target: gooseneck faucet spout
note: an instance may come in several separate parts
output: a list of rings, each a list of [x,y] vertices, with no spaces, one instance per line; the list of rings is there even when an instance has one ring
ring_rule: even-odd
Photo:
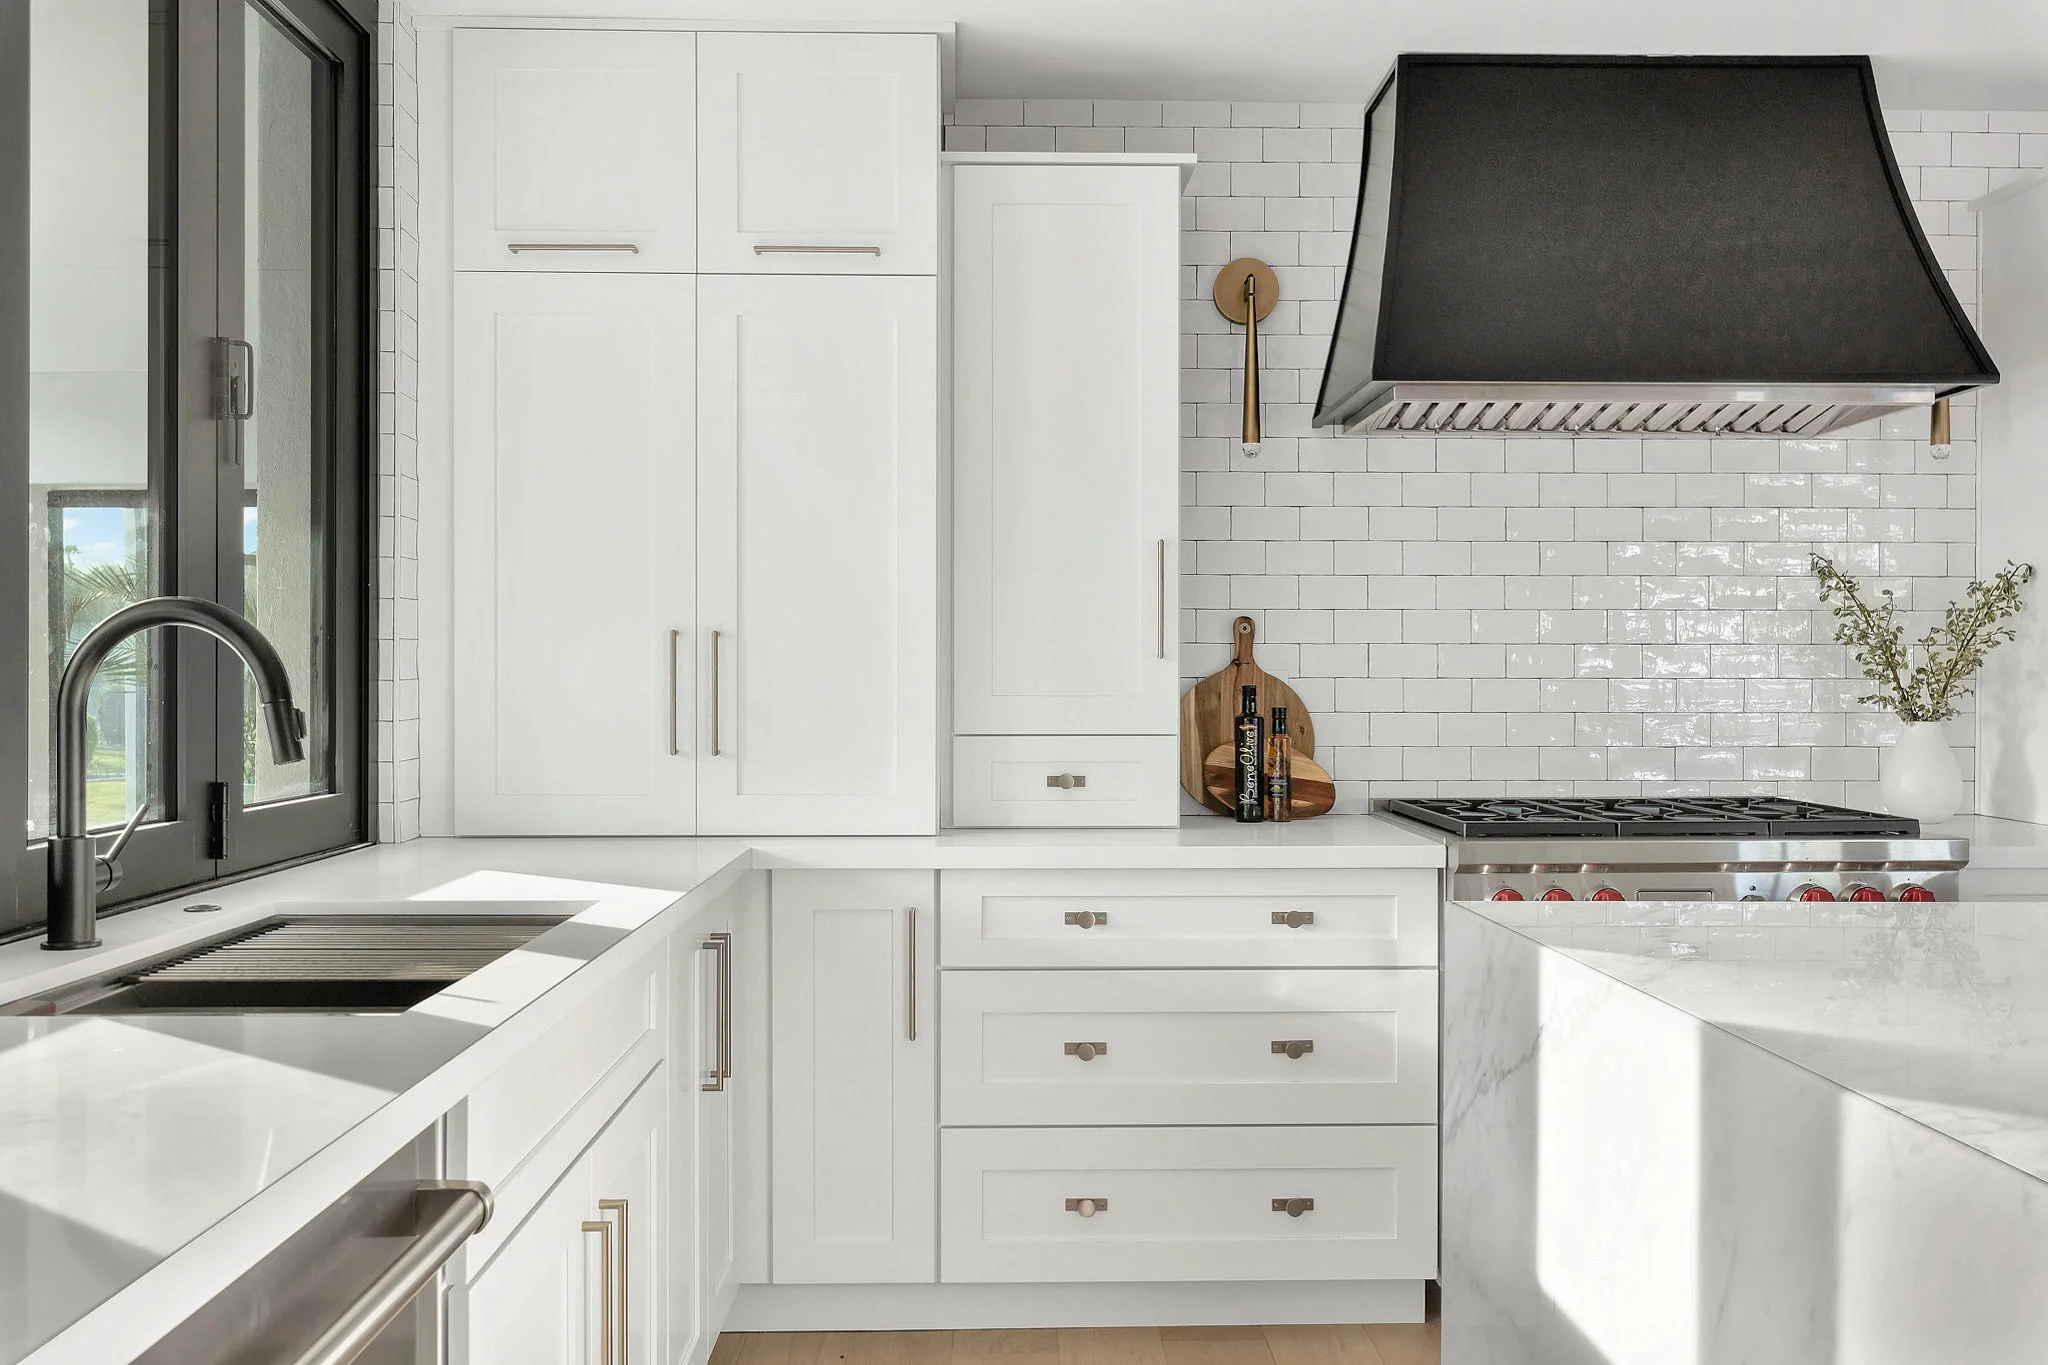
[[[232,647],[253,676],[276,762],[289,763],[304,760],[305,719],[293,704],[289,678],[276,648],[250,621],[217,603],[192,597],[166,596],[143,600],[114,612],[87,634],[70,658],[59,684],[56,712],[58,736],[55,831],[50,841],[46,949],[60,950],[96,947],[96,897],[120,881],[118,856],[140,819],[141,811],[105,856],[98,854],[87,825],[87,707],[92,681],[105,659],[129,637],[158,626],[186,626],[200,631]]]

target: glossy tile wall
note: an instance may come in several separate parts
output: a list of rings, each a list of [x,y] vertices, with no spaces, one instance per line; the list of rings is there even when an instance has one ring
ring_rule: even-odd
[[[410,10],[393,0],[380,0],[377,67],[378,381],[377,577],[376,798],[374,829],[380,843],[418,838],[420,823],[420,715],[418,596],[418,455],[417,451],[419,214],[417,41]]]
[[[946,145],[957,150],[1194,151],[1201,160],[1182,206],[1182,655],[1188,682],[1222,665],[1235,614],[1259,619],[1262,663],[1292,680],[1316,718],[1320,758],[1336,777],[1343,811],[1384,795],[1495,792],[1601,795],[1764,791],[1873,805],[1878,753],[1895,723],[1866,709],[1805,567],[1820,549],[1917,610],[1940,610],[1976,571],[1974,406],[1958,403],[1951,448],[1931,449],[1923,414],[1814,441],[1335,437],[1308,426],[1348,252],[1364,111],[1357,105],[1005,99],[959,101]],[[1902,112],[1886,116],[1909,194],[1961,300],[1976,302],[1976,224],[1967,202],[2048,159],[2048,114]],[[1252,458],[1237,443],[1243,342],[1208,299],[1216,267],[1247,253],[1274,265],[1283,297],[1262,331],[1265,441]],[[1951,726],[1967,774],[1974,728],[1967,714]]]

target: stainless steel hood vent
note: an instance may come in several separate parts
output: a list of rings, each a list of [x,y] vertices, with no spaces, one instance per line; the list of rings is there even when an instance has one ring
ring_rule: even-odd
[[[1913,211],[1885,135],[1867,58],[1511,57],[1404,54],[1369,109],[1353,246],[1314,421],[1351,431],[1494,432],[1812,436],[1998,380],[1997,372],[1952,292]]]

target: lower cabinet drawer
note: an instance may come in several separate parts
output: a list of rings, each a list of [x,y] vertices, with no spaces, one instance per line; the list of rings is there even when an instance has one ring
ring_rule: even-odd
[[[1047,826],[1175,826],[1179,820],[1178,741],[1174,735],[1152,736],[971,736],[953,740],[953,824],[966,827]]]
[[[1428,969],[945,972],[941,982],[941,1122],[948,1125],[1018,1126],[1207,1123],[1434,1123],[1437,1105],[1438,974]]]
[[[1437,1129],[1421,1125],[1377,1127],[947,1130],[941,1144],[941,1279],[950,1283],[1408,1279],[1433,1277],[1437,1270]]]

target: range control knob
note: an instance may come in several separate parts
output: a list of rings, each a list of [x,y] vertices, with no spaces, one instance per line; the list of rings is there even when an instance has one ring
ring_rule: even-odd
[[[1571,901],[1575,899],[1570,892],[1560,887],[1552,887],[1542,892],[1541,899],[1545,901]]]
[[[1931,902],[1937,899],[1934,893],[1923,887],[1916,884],[1908,884],[1900,890],[1897,899],[1902,902]]]
[[[1833,892],[1811,883],[1803,883],[1794,890],[1790,899],[1799,902],[1831,902],[1837,899]]]
[[[1591,899],[1595,901],[1614,902],[1624,901],[1626,898],[1622,892],[1610,886],[1602,886],[1592,893]]]
[[[1864,884],[1854,884],[1848,890],[1847,900],[1854,902],[1883,902],[1887,899],[1881,890]]]
[[[1518,891],[1511,888],[1503,888],[1491,894],[1490,899],[1496,901],[1521,901],[1526,898]]]

